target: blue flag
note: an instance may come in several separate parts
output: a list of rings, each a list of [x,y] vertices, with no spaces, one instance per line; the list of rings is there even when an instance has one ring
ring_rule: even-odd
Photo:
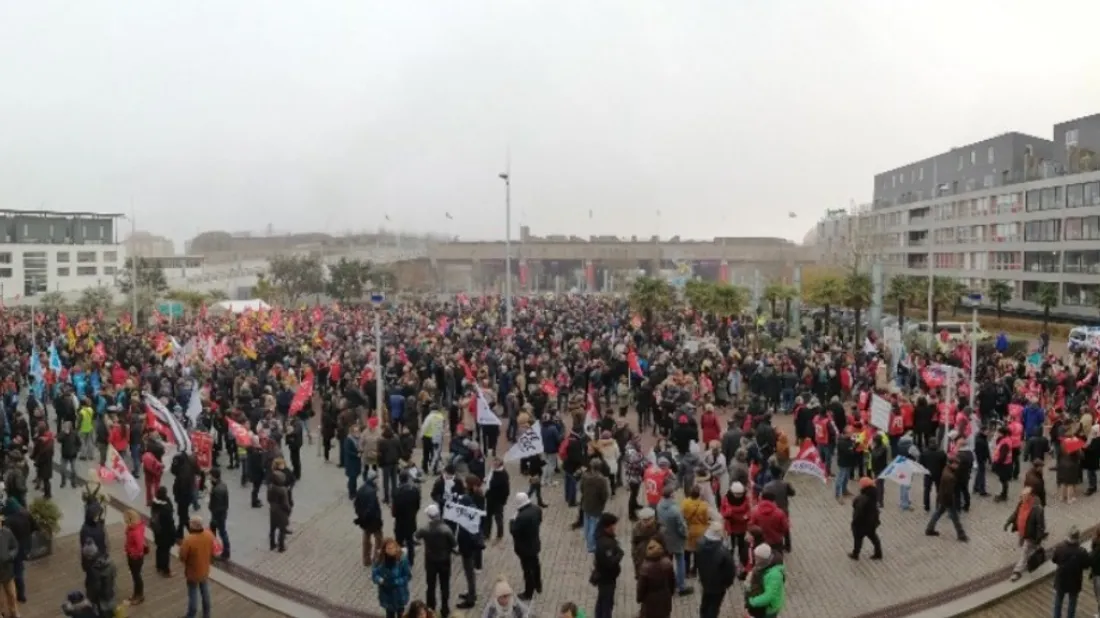
[[[29,367],[30,374],[33,379],[32,388],[36,397],[39,401],[43,400],[45,385],[42,364],[36,346],[33,346]]]

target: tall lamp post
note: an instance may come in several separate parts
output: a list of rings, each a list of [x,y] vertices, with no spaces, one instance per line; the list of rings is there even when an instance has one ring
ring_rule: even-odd
[[[503,172],[498,175],[505,182],[505,221],[506,225],[505,242],[505,288],[504,292],[506,313],[505,314],[505,325],[510,334],[513,324],[513,309],[512,288],[511,247],[511,215],[510,192],[510,172]]]

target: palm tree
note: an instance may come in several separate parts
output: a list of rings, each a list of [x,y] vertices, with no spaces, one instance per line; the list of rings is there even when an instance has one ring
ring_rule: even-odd
[[[769,303],[771,312],[772,319],[776,319],[777,315],[777,304],[783,297],[785,293],[784,286],[778,283],[771,283],[766,286],[763,292],[763,299]]]
[[[39,299],[39,305],[44,311],[51,312],[59,311],[65,308],[66,302],[65,295],[58,291],[51,291],[43,294]]]
[[[1002,310],[1003,304],[1011,301],[1014,293],[1014,286],[1003,280],[994,280],[989,282],[987,289],[987,293],[990,300],[996,305],[996,314],[999,321],[1002,317]]]
[[[933,308],[931,330],[932,334],[936,332],[939,318],[940,311],[956,307],[960,301],[960,298],[963,293],[962,286],[955,280],[947,278],[937,277],[933,279]]]
[[[641,277],[635,280],[629,295],[629,303],[634,310],[642,315],[645,322],[645,328],[648,332],[654,327],[654,316],[668,311],[674,304],[675,293],[670,284],[662,279],[646,277]]]
[[[1044,282],[1039,285],[1035,299],[1035,302],[1043,308],[1043,326],[1044,332],[1049,332],[1050,309],[1059,305],[1059,293],[1057,284],[1048,282]]]
[[[740,315],[748,303],[748,298],[745,289],[724,283],[711,285],[709,311],[719,318],[727,318]]]
[[[887,288],[885,296],[888,301],[897,304],[898,329],[902,331],[904,327],[906,307],[916,306],[924,292],[920,278],[901,275],[891,278]]]
[[[861,322],[861,313],[864,309],[868,308],[872,301],[872,284],[870,275],[856,272],[850,272],[843,282],[843,301],[845,306],[853,310],[854,314],[854,329],[853,333],[854,341],[860,341],[859,333]]]
[[[706,312],[713,299],[714,289],[714,285],[708,282],[697,279],[693,279],[686,282],[684,289],[684,296],[692,308],[700,312]]]
[[[829,275],[815,280],[808,286],[807,299],[810,303],[824,308],[824,334],[828,336],[831,309],[842,304],[844,300],[843,283],[838,277]]]

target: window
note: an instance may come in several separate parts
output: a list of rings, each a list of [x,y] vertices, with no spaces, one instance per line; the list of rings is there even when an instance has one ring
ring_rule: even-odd
[[[117,268],[114,266],[104,266],[104,276],[114,276],[117,272]]]
[[[1078,146],[1079,130],[1075,128],[1066,131],[1065,136],[1065,145],[1067,148],[1072,147]]]
[[[84,251],[80,252],[77,252],[77,263],[92,263],[96,262],[96,253],[93,251]]]
[[[904,172],[900,173],[899,174],[899,184],[904,185],[905,181],[905,177]]]
[[[67,251],[64,252],[58,252],[56,255],[56,261],[59,263],[70,263],[70,253]]]
[[[57,267],[57,275],[60,277],[66,277],[70,275],[70,267]]]
[[[103,261],[109,263],[116,263],[118,260],[118,251],[105,251],[103,254]]]
[[[13,268],[0,268],[0,278],[13,278]]]
[[[919,169],[919,180],[922,181],[924,180],[924,169],[923,167]]]
[[[972,166],[977,164],[976,163],[977,158],[976,155],[976,151],[972,150],[970,154],[970,162]]]
[[[1084,205],[1089,206],[1100,205],[1100,182],[1092,182],[1084,184]]]
[[[1062,187],[1048,187],[1040,190],[1040,210],[1047,210],[1058,209],[1062,207],[1062,202],[1063,196]]]
[[[895,188],[897,183],[897,176],[892,174],[891,179],[891,188]]]
[[[1041,191],[1037,189],[1026,191],[1026,210],[1029,212],[1041,210],[1040,197]]]
[[[1080,184],[1076,184],[1074,185],[1068,185],[1066,188],[1067,208],[1071,208],[1080,207],[1084,205],[1084,185]]]
[[[12,252],[0,252],[0,264],[12,264]]]
[[[958,164],[957,168],[958,170],[962,170],[963,169],[964,161],[964,155],[960,154],[958,158]]]
[[[1061,220],[1057,219],[1049,219],[1047,220],[1035,221],[1026,223],[1024,229],[1024,238],[1025,242],[1056,242],[1060,240],[1061,232]]]
[[[987,162],[990,166],[995,163],[995,152],[994,147],[990,146],[987,150]]]
[[[983,183],[983,188],[989,189],[993,187],[993,174],[988,174],[984,176]]]
[[[1094,216],[1088,217],[1070,217],[1065,220],[1065,232],[1064,236],[1066,241],[1080,240],[1100,240],[1100,217]]]
[[[97,266],[78,266],[76,270],[77,276],[95,276],[97,273]]]

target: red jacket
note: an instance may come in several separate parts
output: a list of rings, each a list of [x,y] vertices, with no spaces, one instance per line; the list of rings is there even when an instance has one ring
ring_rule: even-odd
[[[738,503],[731,502],[728,493],[722,500],[720,512],[725,522],[725,529],[728,534],[744,534],[747,530],[750,517],[750,509],[751,505],[747,495],[741,497],[741,501]]]
[[[142,467],[148,483],[159,487],[161,478],[164,470],[164,465],[152,452],[146,451],[142,457]]]
[[[109,431],[108,441],[113,448],[120,453],[127,451],[129,447],[129,433],[128,428],[122,425],[116,424]]]
[[[125,534],[125,542],[124,547],[127,557],[132,558],[139,558],[145,555],[146,542],[145,531],[145,523],[140,521],[126,527]]]
[[[706,448],[712,441],[719,441],[721,436],[721,429],[716,415],[710,411],[702,415],[700,422],[702,437],[702,448]]]
[[[781,547],[785,537],[789,532],[789,518],[775,503],[769,500],[761,500],[754,509],[750,517],[750,525],[758,526],[762,531],[765,542],[772,546]]]

